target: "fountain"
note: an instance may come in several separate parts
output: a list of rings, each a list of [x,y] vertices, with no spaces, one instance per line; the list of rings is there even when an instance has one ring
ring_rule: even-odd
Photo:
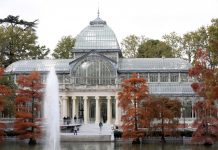
[[[47,77],[47,81],[46,86],[44,104],[44,114],[46,130],[46,131],[45,150],[59,150],[60,148],[60,120],[59,101],[59,95],[58,80],[54,68],[51,68],[50,72]]]

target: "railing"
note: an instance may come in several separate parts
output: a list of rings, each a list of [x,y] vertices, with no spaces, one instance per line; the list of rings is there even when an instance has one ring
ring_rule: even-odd
[[[105,90],[116,89],[119,87],[116,85],[92,85],[94,86],[86,85],[76,85],[76,86],[72,84],[59,84],[59,89],[63,91],[78,90],[97,90],[95,89],[101,90]]]
[[[15,118],[0,118],[0,122],[7,123],[12,123],[17,119]]]

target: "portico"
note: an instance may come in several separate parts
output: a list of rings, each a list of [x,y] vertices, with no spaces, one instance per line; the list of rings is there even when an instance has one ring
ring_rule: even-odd
[[[61,96],[61,101],[62,105],[61,110],[62,114],[62,118],[67,117],[73,118],[75,116],[81,121],[85,124],[90,123],[99,123],[100,121],[111,124],[117,122],[118,116],[118,108],[117,101],[114,96],[110,96],[106,95],[108,96]]]

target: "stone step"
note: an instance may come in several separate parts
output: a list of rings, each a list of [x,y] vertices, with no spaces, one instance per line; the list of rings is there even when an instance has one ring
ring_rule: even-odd
[[[100,128],[98,124],[91,123],[93,124],[82,124],[79,128],[79,132],[78,130],[77,135],[74,135],[74,133],[61,133],[61,140],[64,141],[113,141],[114,139],[112,128],[111,129],[112,125],[110,124],[103,124],[101,131]]]
[[[103,124],[102,128],[100,129],[99,125],[97,124],[85,124],[81,126],[78,132],[78,134],[87,135],[111,135],[112,133],[111,124]]]

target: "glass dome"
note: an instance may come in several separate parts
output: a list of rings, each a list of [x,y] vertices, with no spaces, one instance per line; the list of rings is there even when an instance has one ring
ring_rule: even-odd
[[[89,26],[82,30],[79,35],[77,35],[75,44],[74,51],[75,52],[82,50],[84,51],[85,50],[97,49],[104,50],[120,50],[120,48],[116,37],[113,31],[107,25],[106,21],[104,21],[98,17],[95,20],[91,21]]]

